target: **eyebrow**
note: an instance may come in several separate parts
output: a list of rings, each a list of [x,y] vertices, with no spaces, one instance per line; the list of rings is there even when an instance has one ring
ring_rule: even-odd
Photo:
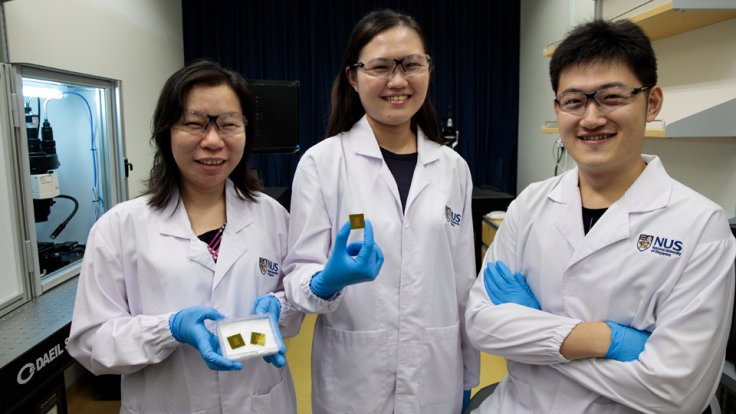
[[[237,115],[244,116],[244,114],[237,112],[225,112],[217,114],[210,114],[202,112],[195,110],[186,110],[185,109],[184,114],[188,114],[201,115],[212,117],[217,117],[225,115]]]
[[[621,82],[610,82],[608,83],[597,86],[595,89],[590,90],[590,92],[598,91],[598,90],[616,86],[625,86],[627,85]],[[585,92],[584,90],[577,88],[568,88],[560,92],[560,94],[571,92]]]
[[[389,59],[387,60],[400,59],[405,58],[411,56],[424,56],[427,54],[419,53],[409,53],[409,54],[398,56],[382,56],[372,57],[365,60],[360,60],[358,61],[368,62],[379,59]]]

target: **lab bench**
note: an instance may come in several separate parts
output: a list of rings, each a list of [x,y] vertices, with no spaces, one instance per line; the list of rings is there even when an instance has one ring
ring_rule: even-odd
[[[482,258],[485,252],[482,236],[484,231],[483,222],[483,216],[492,211],[505,211],[514,198],[511,194],[505,193],[489,187],[481,186],[474,186],[472,194],[472,217],[473,225],[475,250],[474,254],[476,265],[476,274],[480,270]]]
[[[0,318],[0,390],[0,412],[8,414],[44,413],[53,412],[63,414],[67,412],[64,372],[73,362],[66,349],[66,344],[69,334],[78,278],[74,277]]]

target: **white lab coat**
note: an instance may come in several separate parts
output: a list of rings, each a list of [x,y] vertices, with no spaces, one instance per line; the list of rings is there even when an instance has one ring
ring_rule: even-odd
[[[169,330],[169,318],[173,312],[195,305],[215,307],[228,318],[250,316],[256,296],[282,290],[283,272],[271,276],[273,265],[264,273],[258,268],[261,257],[281,267],[287,244],[288,212],[272,199],[261,194],[255,202],[241,200],[236,196],[234,186],[228,180],[226,192],[227,224],[222,238],[218,261],[214,262],[206,246],[193,232],[185,209],[178,196],[162,211],[155,211],[147,205],[148,197],[142,197],[119,204],[101,217],[90,233],[80,276],[68,347],[69,353],[94,374],[122,374],[121,413],[296,413],[293,383],[288,367],[279,369],[259,358],[244,362],[242,370],[229,372],[209,370],[194,347],[176,341]],[[282,307],[279,324],[284,337],[298,333],[302,315],[286,303],[282,292],[278,292]]]
[[[350,131],[323,141],[309,149],[301,159],[293,183],[288,255],[286,262],[285,293],[291,302],[305,312],[319,313],[315,327],[312,357],[312,391],[313,413],[430,413],[447,414],[460,412],[462,391],[478,384],[479,353],[471,347],[465,334],[463,315],[468,294],[475,277],[471,207],[472,183],[467,164],[458,154],[427,139],[420,129],[417,140],[418,158],[404,214],[395,181],[383,158],[367,119],[363,117]],[[323,269],[337,232],[352,213],[363,213],[372,223],[376,240],[386,258],[376,281],[346,287],[338,297],[327,301],[314,295],[308,286],[312,276]],[[362,237],[364,231],[352,231],[351,240]]]
[[[658,157],[642,156],[648,166],[622,197],[611,206],[586,236],[583,231],[577,169],[530,186],[511,204],[484,262],[502,260],[513,270],[523,273],[542,308],[542,312],[514,304],[492,305],[480,276],[470,294],[466,318],[470,339],[480,350],[507,357],[509,374],[476,412],[483,413],[581,413],[701,413],[719,382],[731,320],[733,301],[736,242],[731,235],[723,209],[667,175]],[[561,344],[577,322],[609,320],[652,333],[637,361],[621,362],[599,358],[568,361],[558,352]],[[640,241],[641,235],[653,236],[649,244]]]

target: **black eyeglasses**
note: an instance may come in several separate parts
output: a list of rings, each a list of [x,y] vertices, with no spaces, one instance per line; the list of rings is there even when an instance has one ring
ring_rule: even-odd
[[[649,86],[645,86],[634,88],[623,85],[618,85],[603,88],[589,93],[577,91],[571,91],[562,93],[555,98],[558,108],[563,111],[578,116],[584,114],[590,101],[595,102],[599,110],[604,113],[608,113],[622,106],[624,106],[632,102],[637,94],[650,88]]]
[[[206,114],[196,111],[186,111],[178,122],[173,127],[181,131],[202,137],[206,135],[209,128],[210,124],[214,124],[220,136],[225,137],[234,136],[243,133],[247,124],[247,119],[241,113],[225,113],[218,115],[212,115]]]
[[[375,58],[367,62],[358,62],[352,65],[353,68],[361,69],[366,74],[373,77],[387,79],[391,79],[396,70],[400,65],[403,70],[406,77],[417,76],[426,73],[431,65],[431,59],[429,55],[412,54],[400,58],[384,57]]]

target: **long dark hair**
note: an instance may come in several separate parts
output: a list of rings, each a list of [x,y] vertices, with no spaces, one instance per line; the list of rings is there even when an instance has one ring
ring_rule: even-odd
[[[331,99],[331,105],[326,136],[329,137],[350,130],[355,123],[359,121],[365,112],[359,97],[350,84],[345,73],[345,68],[349,67],[352,72],[357,69],[351,66],[356,63],[364,46],[380,33],[397,26],[405,26],[415,31],[421,39],[425,52],[431,56],[431,51],[421,26],[410,16],[404,15],[391,10],[378,10],[365,15],[355,26],[348,40],[342,63],[333,84]],[[411,125],[414,130],[418,125],[429,139],[442,144],[444,140],[440,137],[439,124],[436,113],[428,94],[422,106],[412,118]]]
[[[240,74],[222,67],[218,63],[206,60],[197,60],[178,70],[167,80],[161,92],[153,117],[151,142],[155,149],[153,164],[148,180],[146,194],[152,195],[148,203],[153,209],[162,210],[177,192],[180,185],[181,175],[172,153],[170,129],[181,117],[184,111],[184,101],[189,91],[196,85],[213,86],[228,85],[238,97],[243,113],[248,121],[246,128],[246,142],[243,156],[229,176],[235,187],[240,198],[255,201],[255,192],[261,189],[261,184],[249,171],[249,160],[254,146],[254,98],[245,80]]]

